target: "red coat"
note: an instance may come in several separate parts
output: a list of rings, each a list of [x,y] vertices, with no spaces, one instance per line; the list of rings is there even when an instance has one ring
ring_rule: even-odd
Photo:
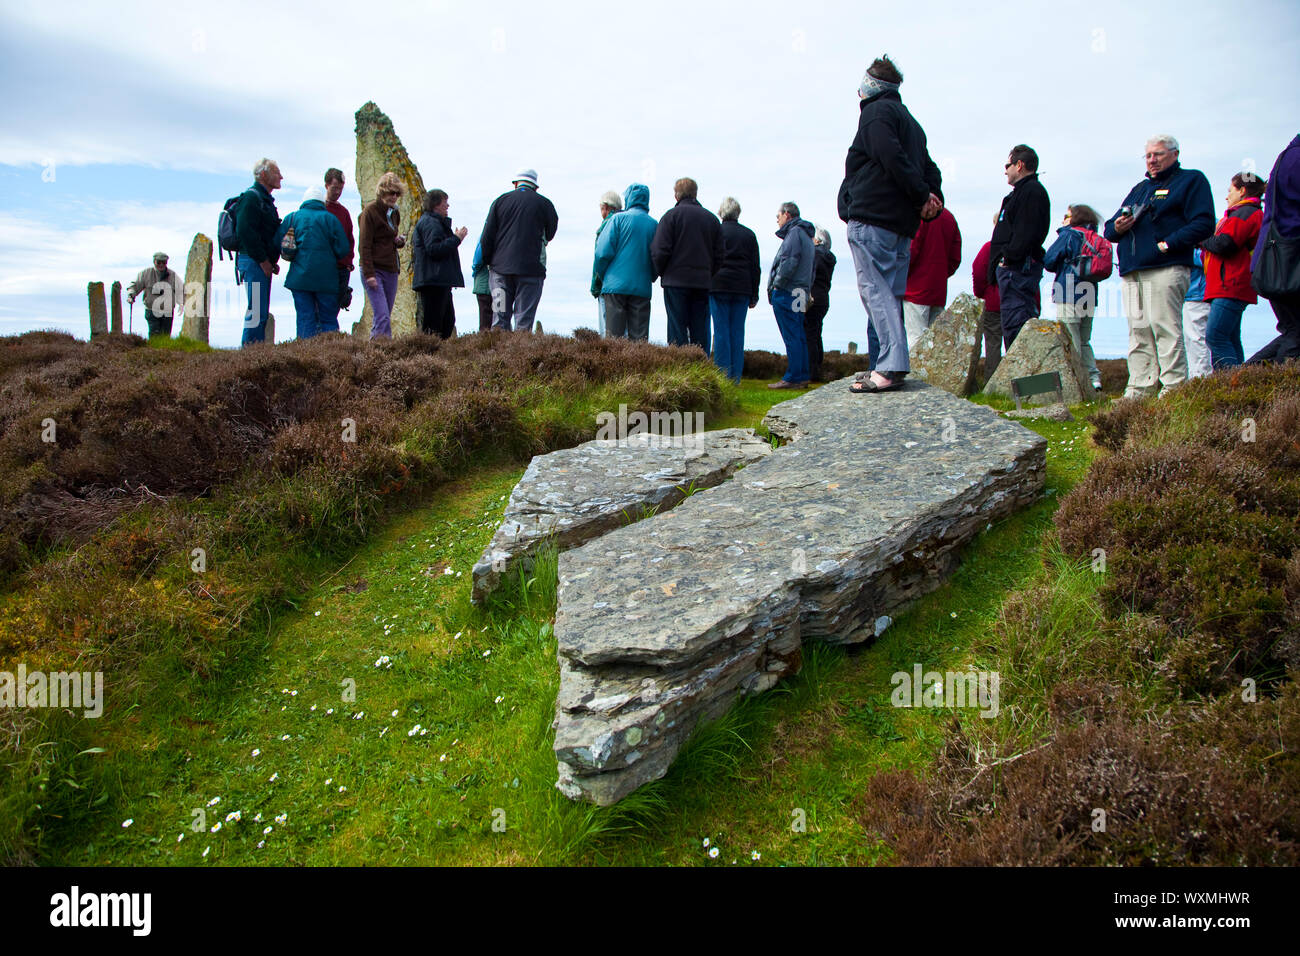
[[[935,219],[922,222],[911,243],[911,254],[905,296],[905,300],[915,304],[931,306],[947,306],[947,279],[955,273],[961,262],[961,236],[955,219],[945,207]]]
[[[1205,300],[1228,298],[1253,304],[1257,302],[1257,296],[1251,284],[1251,258],[1253,249],[1259,236],[1262,217],[1260,198],[1246,198],[1229,208],[1219,222],[1214,236],[1202,243],[1204,268],[1206,280]]]
[[[1000,298],[997,283],[990,283],[987,277],[989,260],[991,253],[991,241],[985,243],[978,253],[973,265],[973,289],[976,297],[982,299],[984,303],[985,310],[989,312],[1000,312]]]

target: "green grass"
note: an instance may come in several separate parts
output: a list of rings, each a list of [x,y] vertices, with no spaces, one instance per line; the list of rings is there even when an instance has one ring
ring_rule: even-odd
[[[1058,499],[1082,475],[1091,457],[1084,424],[1035,421],[1030,426],[1049,438],[1048,498],[984,532],[969,546],[954,578],[906,612],[869,648],[806,647],[803,672],[767,694],[742,701],[721,720],[698,730],[666,776],[609,809],[571,803],[556,791],[551,728],[557,686],[554,557],[542,560],[485,611],[469,605],[470,568],[493,532],[521,467],[497,466],[445,487],[432,504],[395,520],[346,562],[318,571],[319,582],[297,611],[272,621],[262,649],[208,683],[191,682],[174,700],[146,701],[139,721],[106,722],[94,744],[104,751],[77,756],[67,781],[50,780],[65,818],[45,834],[40,862],[67,865],[752,864],[833,864],[872,864],[889,860],[885,848],[865,840],[853,803],[875,772],[928,765],[956,714],[942,709],[899,710],[890,706],[890,675],[918,663],[940,669],[988,666],[987,642],[1006,594],[1042,574],[1042,544]],[[769,406],[790,396],[746,380],[735,393],[739,411],[707,426],[754,425]],[[721,852],[711,860],[704,839]],[[193,831],[199,810],[206,829]]]

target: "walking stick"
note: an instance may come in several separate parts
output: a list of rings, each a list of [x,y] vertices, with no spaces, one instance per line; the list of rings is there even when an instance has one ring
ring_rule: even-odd
[[[128,300],[129,310],[128,333],[132,334],[133,318],[133,299]]]

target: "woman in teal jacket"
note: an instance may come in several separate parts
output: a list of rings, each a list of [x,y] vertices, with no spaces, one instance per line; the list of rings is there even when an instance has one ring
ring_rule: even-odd
[[[285,239],[292,228],[295,248],[285,284],[293,295],[297,321],[297,337],[302,340],[324,332],[338,332],[339,290],[338,270],[351,254],[351,246],[338,219],[325,208],[323,187],[313,186],[307,190],[300,208],[284,219],[275,238],[275,247],[281,249],[284,257]]]

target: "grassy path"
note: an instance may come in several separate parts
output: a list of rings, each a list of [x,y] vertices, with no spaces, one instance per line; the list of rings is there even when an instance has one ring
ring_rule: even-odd
[[[890,674],[918,665],[942,670],[981,664],[975,656],[1006,594],[1042,569],[1041,542],[1058,499],[1082,474],[1091,458],[1083,423],[1032,423],[1049,440],[1048,499],[984,532],[968,549],[954,579],[908,611],[870,648],[846,651],[811,645],[802,675],[762,697],[743,701],[727,718],[697,735],[668,776],[607,811],[570,803],[556,792],[550,728],[556,689],[553,565],[487,613],[469,605],[470,568],[492,533],[522,468],[498,468],[446,487],[433,503],[398,519],[319,586],[298,612],[279,621],[265,654],[198,700],[179,702],[168,725],[130,728],[100,744],[112,753],[121,789],[85,822],[46,844],[44,862],[61,864],[298,865],[514,864],[868,864],[882,860],[882,849],[865,842],[854,802],[876,771],[927,765],[951,720],[980,718],[943,709],[906,710],[890,707]],[[739,412],[708,427],[755,423],[782,394],[747,381],[738,392]]]

